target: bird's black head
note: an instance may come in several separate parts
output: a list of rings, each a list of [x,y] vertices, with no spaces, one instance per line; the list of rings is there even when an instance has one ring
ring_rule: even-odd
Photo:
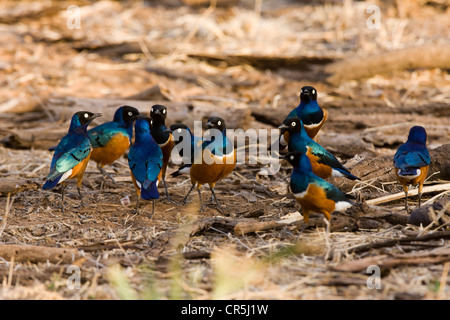
[[[209,129],[217,129],[222,132],[226,129],[226,127],[224,119],[220,117],[212,117],[210,118],[209,118],[206,124],[206,127]]]
[[[305,150],[301,151],[297,150],[289,153],[282,157],[282,158],[286,160],[295,168],[299,168],[302,170],[310,171],[312,170],[311,166],[311,162],[306,154],[306,147]]]
[[[171,132],[175,132],[177,130],[189,130],[189,127],[187,125],[180,123],[175,123],[177,124],[172,124],[170,127]]]
[[[120,122],[121,121],[126,122],[124,123],[128,124],[136,119],[136,117],[140,114],[138,110],[138,109],[135,108],[130,106],[125,105],[127,106],[122,106],[117,110],[115,115],[114,117],[114,121]]]
[[[167,116],[167,107],[166,107],[162,105],[153,105],[151,108],[150,113],[150,117],[154,120],[158,122],[162,121],[163,122],[164,122]]]
[[[77,119],[80,125],[82,126],[86,126],[90,124],[94,119],[101,116],[103,114],[99,113],[94,113],[87,111],[80,111],[76,113],[75,112],[75,116],[79,119]]]
[[[301,131],[303,124],[301,120],[297,117],[291,117],[284,120],[283,124],[278,127],[280,131],[280,134],[282,134],[287,131],[291,133],[297,132]]]
[[[301,89],[300,94],[300,98],[301,102],[308,103],[311,101],[313,101],[317,100],[317,91],[314,87],[310,86],[305,86]]]
[[[296,166],[297,166],[303,153],[299,151],[293,151],[295,152],[291,152],[281,157],[283,159],[288,161],[291,165]]]
[[[409,142],[419,144],[426,145],[427,135],[425,128],[421,126],[412,126],[409,132],[408,139]]]

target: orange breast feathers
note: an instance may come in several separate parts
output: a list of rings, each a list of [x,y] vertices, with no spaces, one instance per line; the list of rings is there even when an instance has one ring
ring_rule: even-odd
[[[327,111],[323,109],[323,117],[321,122],[317,124],[313,125],[304,125],[305,130],[310,138],[316,140],[315,138],[317,134],[320,130],[323,125],[326,121],[328,117],[328,113]]]
[[[327,198],[325,191],[318,186],[314,184],[310,184],[307,189],[305,193],[300,196],[295,195],[296,199],[300,204],[302,208],[303,215],[305,223],[308,223],[309,217],[309,212],[323,213],[329,221],[331,218],[331,214],[335,209],[335,202]]]
[[[332,175],[332,168],[329,166],[318,162],[319,158],[314,155],[310,152],[309,148],[306,149],[308,149],[306,154],[308,157],[311,163],[313,173],[322,178],[323,179],[327,179],[331,177]]]
[[[201,164],[195,164],[195,163],[191,166],[190,173],[191,181],[194,186],[197,182],[199,188],[204,184],[208,184],[214,188],[215,184],[219,181],[224,178],[231,173],[234,169],[236,165],[236,155],[235,151],[223,157],[220,157],[221,159],[211,154],[210,150],[206,149],[205,148]],[[205,158],[206,156],[208,159],[205,163]]]
[[[80,187],[81,187],[83,176],[90,158],[90,155],[89,155],[78,164],[72,168],[72,174],[67,178],[69,179],[76,178],[77,180],[77,186]]]
[[[103,147],[93,148],[91,155],[91,159],[103,167],[105,165],[111,164],[122,156],[130,146],[129,138],[125,136],[121,133],[119,133],[109,140],[109,142]]]
[[[420,171],[421,171],[420,175],[415,178],[411,179],[405,178],[398,175],[398,169],[395,169],[395,172],[399,181],[403,186],[404,190],[407,190],[409,184],[410,185],[415,185],[419,184],[419,190],[420,194],[422,192],[423,184],[427,176],[429,168],[429,166],[423,166],[425,167],[420,167]]]

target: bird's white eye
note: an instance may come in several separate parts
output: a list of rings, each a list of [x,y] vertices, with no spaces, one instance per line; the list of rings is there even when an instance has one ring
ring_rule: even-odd
[[[153,120],[150,120],[150,124],[152,125],[153,124]]]
[[[317,93],[316,92],[313,88],[312,93],[313,94]]]
[[[163,112],[164,115],[166,113],[166,109],[163,109],[162,113]]]
[[[131,116],[134,114],[132,112],[128,112],[128,115]]]
[[[294,156],[291,155],[290,158],[290,160],[294,160]]]
[[[154,112],[154,108],[152,106],[151,110],[152,114]]]
[[[182,131],[180,127],[177,131],[178,133],[182,133],[180,132]]]
[[[88,118],[89,116],[88,112],[87,114],[86,112],[84,115],[85,118]]]
[[[297,126],[296,125],[296,122],[292,122],[291,125],[293,127]]]
[[[218,125],[221,125],[221,121],[218,121]]]

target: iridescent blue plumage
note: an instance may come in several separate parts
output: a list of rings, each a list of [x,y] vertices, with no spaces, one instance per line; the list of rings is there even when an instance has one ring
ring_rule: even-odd
[[[212,123],[209,120],[206,126],[209,127],[209,135],[204,138],[202,144],[202,150],[209,149],[213,155],[218,156],[224,156],[229,154],[234,151],[234,146],[230,139],[227,136],[227,131],[226,127],[222,126],[213,127]],[[214,117],[212,121],[222,118]],[[208,124],[211,123],[209,126]]]
[[[51,189],[61,182],[61,178],[63,178],[64,174],[73,168],[89,156],[92,146],[87,134],[87,126],[93,119],[89,118],[90,121],[86,122],[85,114],[91,117],[91,113],[79,112],[74,114],[72,118],[68,133],[62,138],[56,148],[51,163],[50,172],[47,177],[47,181],[43,184],[43,189]],[[80,117],[84,117],[81,120]],[[64,177],[64,180],[68,177]]]
[[[308,221],[310,212],[316,212],[324,214],[329,221],[331,218],[331,213],[336,210],[340,211],[349,208],[352,204],[340,190],[330,183],[324,180],[312,172],[312,167],[309,157],[303,152],[296,151],[290,153],[284,157],[293,167],[290,183],[290,188],[296,199],[301,204],[305,225]]]
[[[131,143],[133,135],[133,124],[135,117],[140,113],[136,108],[129,106],[121,106],[116,111],[114,115],[113,121],[107,122],[93,128],[88,131],[88,134],[93,146],[93,150],[91,156],[91,160],[97,163],[97,167],[101,173],[115,182],[114,178],[109,173],[105,171],[103,167],[111,164],[124,155]]]
[[[150,113],[151,123],[150,130],[151,134],[157,143],[160,147],[163,153],[163,163],[161,172],[158,177],[158,181],[163,181],[164,186],[166,194],[168,201],[173,202],[170,197],[167,186],[166,179],[165,181],[166,172],[171,155],[172,150],[174,146],[173,138],[170,132],[168,132],[165,122],[168,112],[166,107],[162,105],[156,104],[151,107]]]
[[[87,133],[87,126],[97,117],[101,115],[85,111],[81,111],[74,114],[72,118],[68,133],[63,137],[55,149],[51,164],[50,171],[42,188],[45,189],[51,189],[55,187],[59,184],[63,186],[61,190],[62,198],[62,211],[64,211],[64,198],[65,180],[74,178],[77,179],[77,188],[81,203],[83,205],[81,193],[81,186],[84,173],[91,153],[92,147],[90,140]]]
[[[113,121],[104,123],[93,128],[88,131],[89,136],[91,140],[93,148],[103,147],[107,145],[112,138],[119,133],[120,133],[129,138],[130,144],[133,136],[133,121],[130,120],[135,116],[139,114],[139,112],[136,108],[128,106],[120,106],[116,111],[113,118]]]
[[[202,137],[198,137],[193,134],[188,126],[183,124],[173,124],[168,131],[174,136],[175,144],[173,151],[177,151],[183,162],[179,169],[171,174],[172,177],[176,177],[185,173],[189,173],[190,167],[194,163],[195,157],[195,152],[201,151],[201,145],[203,141]]]
[[[400,176],[404,176],[415,175],[418,169],[426,166],[430,164],[430,157],[429,152],[426,146],[426,132],[424,128],[420,126],[415,126],[410,129],[408,138],[406,142],[399,147],[394,157],[394,166],[398,169],[400,169],[399,174]]]
[[[308,157],[305,153],[299,152],[294,152],[287,155],[298,155],[291,163],[293,167],[290,184],[291,189],[294,194],[305,192],[310,184],[314,184],[324,190],[328,199],[338,202],[342,201],[349,202],[344,193],[343,193],[336,187],[332,184],[321,178],[312,172],[312,168],[311,163]]]
[[[306,132],[310,138],[314,138],[327,118],[327,113],[319,105],[317,101],[317,91],[312,86],[306,86],[301,89],[300,96],[300,104],[294,109],[290,112],[286,119],[293,117],[297,117],[301,119],[305,127]]]
[[[421,204],[421,198],[423,187],[423,185],[428,173],[430,162],[430,155],[426,145],[427,134],[424,128],[420,126],[415,126],[410,129],[407,141],[399,147],[394,157],[394,165],[397,170],[395,173],[399,181],[402,185],[405,193],[405,208],[408,213],[408,186],[418,184],[419,208]]]
[[[306,153],[310,156],[310,160],[314,163],[313,169],[317,175],[325,179],[329,178],[331,176],[339,176],[341,175],[349,179],[354,180],[359,178],[350,173],[348,169],[343,166],[336,157],[329,152],[323,147],[308,136],[304,128],[302,121],[298,117],[286,119],[280,127],[282,135],[285,131],[289,131],[289,139],[288,148],[289,152],[293,152],[298,151]]]
[[[299,117],[305,125],[319,123],[323,118],[323,111],[316,100],[312,100],[309,95],[305,98],[301,99],[300,104],[294,109],[290,112],[287,118],[292,117]]]
[[[198,151],[194,150],[194,162],[190,168],[189,172],[192,186],[184,199],[184,203],[186,203],[188,196],[196,185],[199,196],[200,204],[200,210],[203,211],[203,206],[200,189],[203,184],[209,184],[213,198],[221,210],[221,207],[215,194],[214,189],[216,183],[226,177],[234,170],[236,163],[236,155],[233,144],[227,136],[225,120],[220,117],[210,117],[205,125],[208,129],[205,133],[202,144]]]
[[[159,193],[157,187],[157,178],[161,170],[163,162],[163,155],[161,149],[153,138],[150,132],[150,119],[144,116],[140,116],[136,119],[135,126],[135,141],[131,147],[128,156],[129,165],[138,195],[138,201],[136,207],[136,211],[138,207],[139,198],[139,194],[142,199],[149,200],[159,199]]]

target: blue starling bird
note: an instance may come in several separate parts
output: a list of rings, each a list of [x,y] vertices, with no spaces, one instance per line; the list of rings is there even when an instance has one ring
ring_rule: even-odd
[[[220,209],[221,207],[215,194],[214,190],[215,184],[228,175],[234,170],[236,163],[236,155],[233,142],[230,141],[226,134],[226,127],[224,119],[219,117],[212,117],[207,120],[206,126],[210,131],[210,135],[209,139],[205,138],[201,148],[201,152],[195,154],[195,159],[190,169],[190,176],[192,186],[183,201],[186,202],[189,195],[196,185],[201,205],[200,211],[203,211],[203,206],[200,189],[203,184],[209,184],[212,195]],[[213,135],[218,132],[217,136]]]
[[[163,181],[166,194],[168,200],[172,202],[169,195],[165,178],[166,174],[166,170],[169,162],[172,150],[175,144],[172,134],[169,132],[167,132],[167,128],[165,125],[165,121],[167,117],[167,107],[160,105],[152,105],[150,112],[150,117],[152,120],[151,129],[151,134],[157,143],[160,147],[163,153],[163,162],[162,169],[158,177],[158,181]]]
[[[153,216],[155,207],[155,199],[159,199],[158,184],[158,176],[162,170],[163,162],[163,153],[161,149],[150,133],[151,119],[143,115],[136,116],[135,129],[135,140],[130,149],[128,155],[128,160],[132,179],[134,184],[137,197],[136,207],[135,212],[139,213],[139,202],[140,198],[147,200],[153,200],[153,205],[151,217]]]
[[[279,126],[281,136],[285,132],[289,132],[289,139],[288,148],[289,152],[299,151],[306,153],[311,162],[313,172],[320,177],[324,179],[327,179],[331,177],[345,177],[352,180],[360,179],[352,174],[351,174],[349,170],[342,165],[339,160],[319,144],[310,138],[307,134],[300,119],[296,117],[285,119],[282,125]]]
[[[320,107],[317,101],[317,91],[314,87],[308,86],[304,86],[300,92],[300,104],[296,108],[292,110],[286,118],[297,117],[301,119],[303,123],[306,132],[308,136],[313,140],[327,119],[328,117],[328,112]],[[289,136],[287,132],[280,141],[283,147],[288,144]]]
[[[133,124],[135,117],[140,113],[136,108],[129,106],[122,106],[117,109],[111,122],[106,122],[87,131],[91,141],[93,148],[91,155],[91,159],[97,163],[97,167],[102,174],[110,178],[114,182],[115,182],[114,178],[104,170],[104,166],[111,164],[118,159],[123,156],[130,146],[133,136]]]
[[[310,212],[322,213],[330,221],[332,212],[345,210],[353,205],[339,189],[330,183],[313,173],[311,163],[308,156],[304,152],[297,151],[290,152],[284,157],[293,167],[290,183],[290,188],[296,199],[300,204],[302,209],[302,214],[304,218],[305,226],[308,222]]]
[[[203,141],[201,137],[194,136],[190,129],[187,125],[180,123],[172,124],[167,131],[173,134],[175,132],[179,137],[178,141],[175,141],[175,147],[184,147],[177,151],[184,161],[180,168],[171,174],[172,177],[176,177],[185,174],[189,174],[191,165],[194,163],[195,155],[195,151],[200,148]],[[184,143],[184,139],[188,139],[189,143]],[[183,153],[188,150],[187,154]],[[183,146],[181,145],[183,142]]]
[[[92,151],[92,145],[87,133],[87,127],[93,120],[101,115],[85,111],[81,111],[74,114],[72,117],[68,133],[61,139],[55,149],[51,164],[50,171],[43,186],[43,190],[52,189],[61,183],[62,187],[62,210],[64,213],[64,202],[65,180],[75,178],[77,181],[77,189],[80,199],[81,205],[84,205],[82,200],[81,189],[82,179]]]
[[[414,126],[410,129],[407,141],[399,147],[394,157],[394,165],[397,170],[395,172],[398,179],[402,185],[405,193],[405,209],[408,213],[408,185],[419,185],[419,208],[421,204],[421,197],[423,188],[423,184],[427,176],[430,162],[430,156],[426,144],[427,134],[425,129],[421,126]]]

